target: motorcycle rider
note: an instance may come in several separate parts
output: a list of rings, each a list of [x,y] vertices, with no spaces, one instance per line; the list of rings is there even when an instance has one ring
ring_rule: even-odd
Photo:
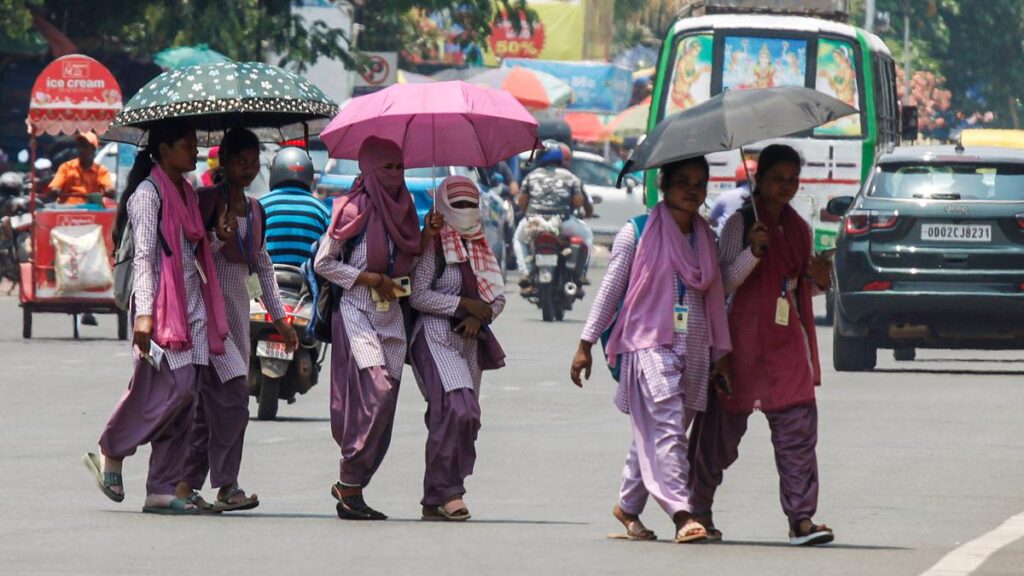
[[[588,226],[573,214],[578,209],[585,208],[586,198],[581,180],[564,167],[566,161],[562,142],[546,140],[538,161],[538,167],[525,177],[521,186],[518,204],[525,214],[525,218],[518,225],[515,236],[516,255],[522,276],[519,282],[520,287],[525,293],[531,289],[530,275],[532,263],[531,249],[527,229],[539,220],[559,219],[560,235],[580,237],[586,246],[589,255],[593,248],[593,236]],[[586,283],[586,262],[579,273],[581,283]]]
[[[327,230],[332,215],[323,201],[313,196],[312,190],[315,171],[312,161],[306,151],[297,147],[286,147],[279,151],[273,161],[270,173],[270,192],[259,200],[266,211],[266,245],[273,263],[300,266],[313,256],[311,247]]]

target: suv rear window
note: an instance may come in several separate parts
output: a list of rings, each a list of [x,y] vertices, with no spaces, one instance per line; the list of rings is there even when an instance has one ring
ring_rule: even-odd
[[[913,164],[884,164],[880,166],[868,195],[878,198],[955,200],[976,201],[1024,201],[1024,165],[1012,164],[973,164],[959,163],[953,164],[917,163]]]

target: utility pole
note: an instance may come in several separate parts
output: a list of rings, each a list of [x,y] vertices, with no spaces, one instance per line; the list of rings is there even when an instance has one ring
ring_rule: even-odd
[[[904,16],[903,20],[904,32],[903,44],[904,56],[904,92],[903,105],[907,106],[911,105],[910,100],[912,69],[910,39],[910,0],[904,0],[902,5]]]
[[[865,9],[865,20],[864,29],[869,32],[874,32],[874,27],[876,16],[876,4],[875,0],[866,0]]]

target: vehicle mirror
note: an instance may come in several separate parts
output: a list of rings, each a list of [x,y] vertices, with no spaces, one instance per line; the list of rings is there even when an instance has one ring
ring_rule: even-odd
[[[854,197],[850,196],[841,196],[829,199],[826,209],[827,213],[837,217],[842,217],[849,211],[854,201]]]
[[[901,123],[901,139],[904,141],[912,142],[918,139],[918,110],[917,106],[902,106],[900,117]]]

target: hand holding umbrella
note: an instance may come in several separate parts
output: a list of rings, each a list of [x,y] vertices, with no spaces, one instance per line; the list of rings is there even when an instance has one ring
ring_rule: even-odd
[[[753,255],[758,258],[762,258],[767,252],[770,246],[770,241],[767,228],[764,223],[758,220],[754,222],[747,235],[747,243],[751,248]]]

